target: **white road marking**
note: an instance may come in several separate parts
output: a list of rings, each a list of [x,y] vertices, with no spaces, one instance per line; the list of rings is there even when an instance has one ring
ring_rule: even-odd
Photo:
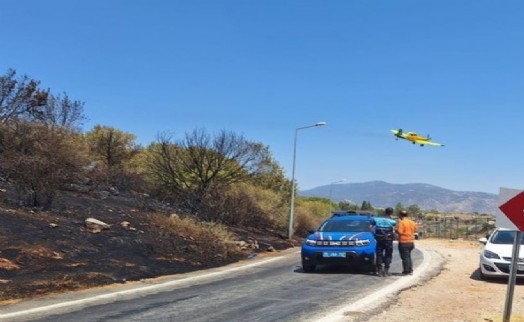
[[[422,264],[414,271],[413,275],[403,276],[391,284],[357,301],[342,307],[331,313],[323,313],[321,318],[309,320],[309,321],[320,322],[326,322],[347,321],[348,319],[347,312],[356,312],[371,308],[381,301],[385,301],[387,297],[413,284],[429,266],[432,258],[428,252],[419,248],[422,252],[424,258]]]
[[[139,295],[151,294],[169,290],[186,283],[194,283],[199,281],[224,275],[234,272],[240,271],[259,266],[285,258],[287,256],[279,256],[257,261],[249,264],[235,267],[227,267],[217,268],[218,271],[198,275],[147,286],[138,285],[138,286],[130,289],[97,295],[87,298],[56,303],[19,311],[7,313],[0,313],[0,320],[10,321],[8,319],[20,318],[53,310],[55,311],[79,306],[87,307],[87,306],[106,303],[112,300],[115,301],[124,299],[128,297]],[[293,255],[301,251],[292,252]],[[232,265],[239,265],[237,263]]]

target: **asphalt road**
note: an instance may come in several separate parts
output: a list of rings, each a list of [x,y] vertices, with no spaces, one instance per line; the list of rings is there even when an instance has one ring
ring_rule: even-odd
[[[222,268],[187,274],[115,287],[57,296],[0,308],[0,321],[39,321],[43,322],[74,321],[196,321],[311,321],[320,316],[328,315],[342,305],[350,304],[375,293],[388,286],[411,277],[400,275],[401,265],[395,246],[394,259],[391,268],[392,276],[385,278],[341,267],[318,267],[315,273],[303,273],[300,263],[299,247],[281,256],[258,258]],[[416,273],[424,257],[424,253],[416,249],[413,253]]]

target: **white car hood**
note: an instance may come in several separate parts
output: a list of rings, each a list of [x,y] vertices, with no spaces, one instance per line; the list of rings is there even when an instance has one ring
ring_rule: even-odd
[[[495,244],[487,243],[484,249],[495,253],[502,257],[507,257],[511,258],[513,255],[513,245],[511,244]],[[523,258],[524,256],[524,245],[520,245],[519,254],[519,258]]]

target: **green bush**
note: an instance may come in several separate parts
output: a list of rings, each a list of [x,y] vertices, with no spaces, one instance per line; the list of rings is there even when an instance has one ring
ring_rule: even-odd
[[[309,229],[316,228],[323,221],[330,216],[331,207],[330,203],[323,200],[311,199],[298,199],[295,206],[294,225],[294,231],[297,236],[303,237],[307,235]]]

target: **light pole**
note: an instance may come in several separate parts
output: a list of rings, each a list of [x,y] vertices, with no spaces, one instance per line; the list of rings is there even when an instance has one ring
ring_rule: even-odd
[[[342,179],[331,183],[330,186],[329,195],[329,199],[331,202],[332,196],[332,190],[333,184],[336,184],[341,183],[346,181],[346,179]]]
[[[321,126],[328,124],[325,122],[318,122],[313,125],[301,127],[295,129],[294,143],[293,158],[292,173],[292,177],[291,184],[292,182],[290,209],[289,218],[288,235],[289,239],[292,239],[293,233],[293,224],[294,210],[295,188],[296,187],[295,180],[296,153],[297,145],[297,141],[298,131],[304,129]]]

